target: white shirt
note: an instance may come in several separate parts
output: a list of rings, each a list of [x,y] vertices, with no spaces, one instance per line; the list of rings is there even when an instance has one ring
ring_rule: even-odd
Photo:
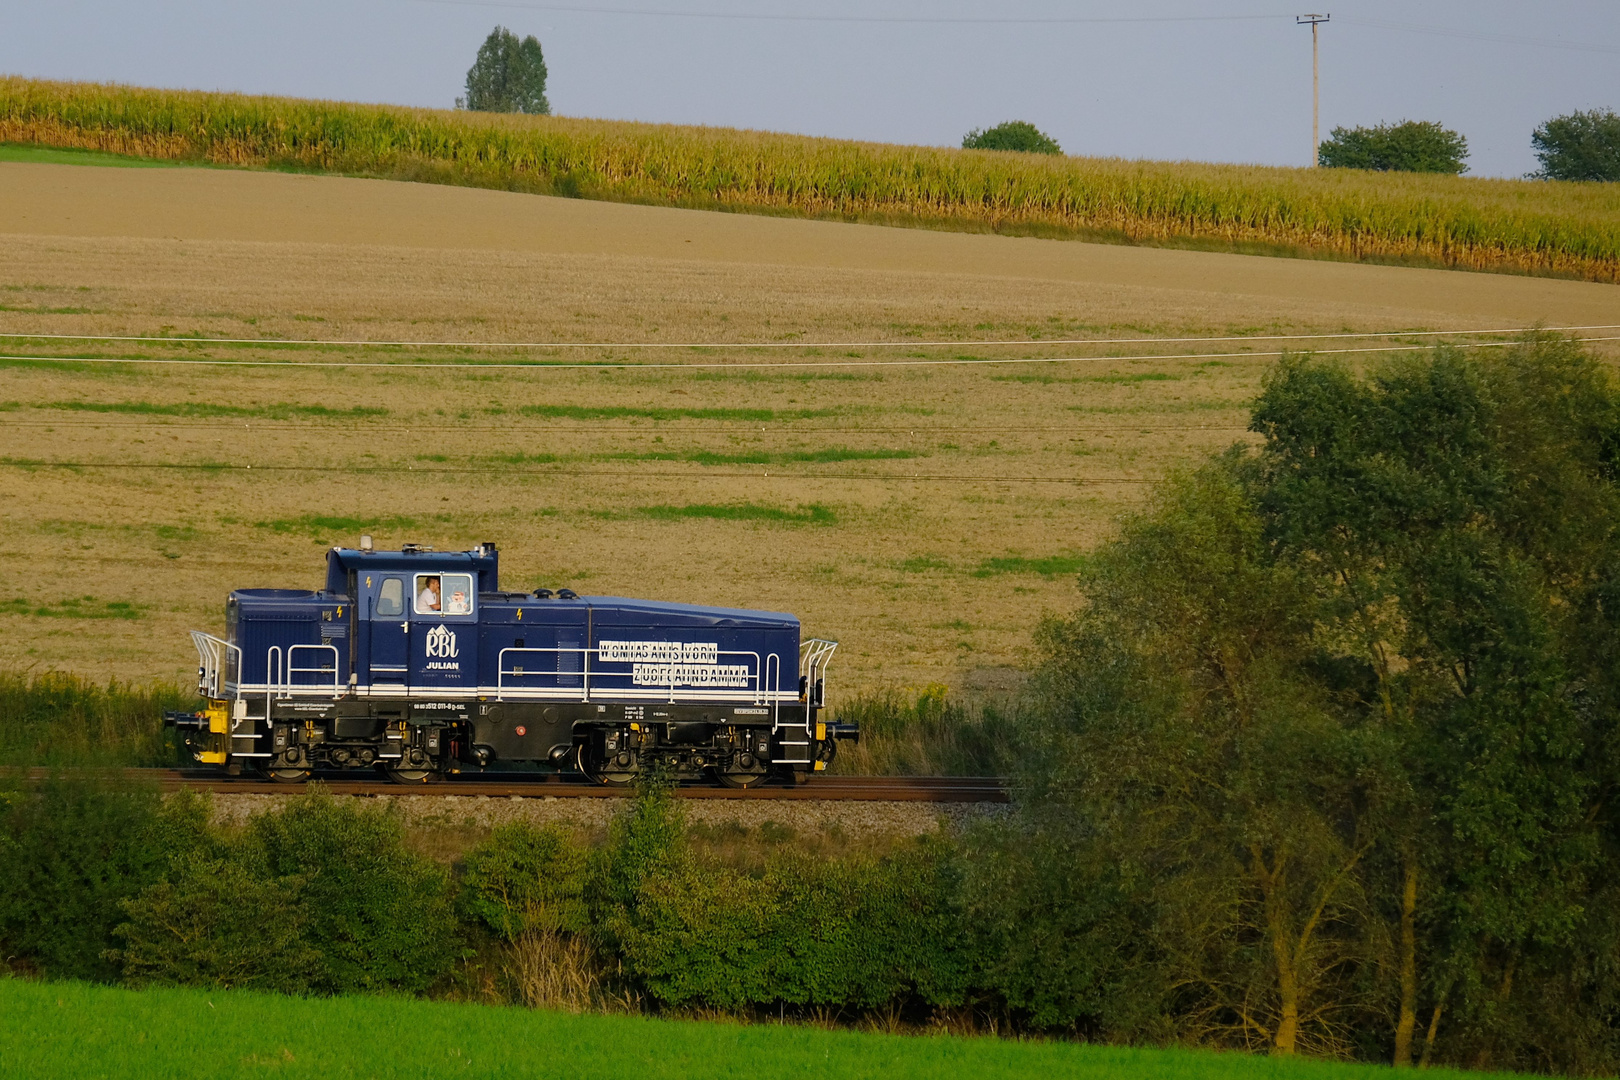
[[[424,588],[417,598],[416,605],[418,611],[439,611],[439,597],[430,589]]]

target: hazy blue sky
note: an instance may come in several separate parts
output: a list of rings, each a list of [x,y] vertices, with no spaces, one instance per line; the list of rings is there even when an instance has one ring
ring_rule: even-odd
[[[1310,31],[1292,21],[1299,9],[1233,0],[1223,3],[1027,0],[801,0],[567,0],[556,6],[522,0],[147,0],[0,0],[0,73],[438,106],[452,104],[480,42],[496,22],[542,39],[554,110],[569,115],[738,126],[897,142],[957,145],[966,130],[1012,118],[1028,119],[1055,136],[1068,153],[1283,164],[1307,164],[1310,148]],[[1352,0],[1342,6],[1323,0],[1334,20],[1322,30],[1322,129],[1406,118],[1439,120],[1467,136],[1474,174],[1518,176],[1535,167],[1528,139],[1538,121],[1576,108],[1620,107],[1620,4],[1612,0]],[[1220,17],[1210,21],[1096,22],[824,22],[835,16],[976,20],[1025,20]],[[685,17],[660,12],[813,16],[809,20]],[[1412,28],[1447,28],[1460,37]]]

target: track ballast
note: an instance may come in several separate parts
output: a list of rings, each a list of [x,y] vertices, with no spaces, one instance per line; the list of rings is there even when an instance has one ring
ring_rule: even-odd
[[[1004,803],[1009,801],[1008,783],[1004,778],[837,776],[820,775],[792,785],[776,783],[741,789],[682,784],[672,791],[676,797],[690,799],[889,801],[955,803],[975,802]],[[395,784],[383,778],[357,777],[352,773],[330,773],[313,777],[323,790],[335,795],[518,798],[621,798],[633,796],[634,788],[609,786],[552,774],[502,776],[489,773],[451,776],[425,784]],[[225,776],[209,770],[131,769],[125,775],[158,783],[163,790],[204,790],[227,794],[296,794],[306,788],[247,776]],[[30,770],[42,779],[47,770]]]

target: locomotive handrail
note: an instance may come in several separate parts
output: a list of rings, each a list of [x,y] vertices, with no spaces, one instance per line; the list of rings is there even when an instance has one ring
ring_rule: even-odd
[[[800,672],[806,679],[806,703],[813,705],[825,705],[824,694],[821,689],[828,665],[839,644],[836,640],[813,638],[802,641],[800,648]]]
[[[340,693],[339,668],[340,654],[334,645],[293,644],[286,648],[284,664],[282,648],[272,645],[267,652],[266,663],[267,697],[287,698],[300,694],[329,694],[335,697]],[[331,654],[331,684],[298,684],[295,680],[298,675],[319,675],[328,670],[325,666],[299,666],[294,663],[299,650]]]
[[[193,630],[190,634],[199,657],[199,693],[206,698],[218,700],[234,697],[233,682],[230,677],[230,663],[234,653],[238,675],[241,670],[242,652],[239,647],[205,632]]]
[[[583,703],[592,701],[592,679],[628,678],[631,672],[593,670],[591,661],[594,654],[598,663],[625,663],[629,661],[601,661],[599,649],[578,647],[509,647],[500,649],[497,659],[496,700],[505,700],[506,692],[524,689],[507,685],[506,679],[548,676],[560,679],[564,676],[580,676],[581,682],[578,693],[562,700],[576,700]],[[772,652],[766,660],[757,651],[737,650],[716,651],[716,657],[752,657],[748,688],[755,704],[765,704],[769,690],[767,665],[774,665],[777,674],[776,699],[780,698],[780,657]],[[545,656],[550,655],[579,654],[582,660],[580,672],[550,671],[525,671],[519,666],[508,667],[507,654]],[[682,689],[677,678],[678,664],[667,664],[669,675],[666,685],[671,703],[689,699],[702,699],[705,695],[701,688]],[[561,691],[568,688],[560,686],[529,689],[540,691]]]
[[[780,710],[781,662],[779,654],[771,652],[766,659],[766,682],[769,683],[769,672],[773,666],[776,674],[775,685],[776,692],[772,697],[771,703],[772,711],[772,723],[773,729],[779,726]]]

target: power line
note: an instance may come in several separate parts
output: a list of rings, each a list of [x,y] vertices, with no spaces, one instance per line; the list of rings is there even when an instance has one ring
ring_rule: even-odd
[[[826,349],[918,347],[967,348],[978,347],[1081,345],[1142,345],[1180,343],[1210,343],[1244,341],[1290,341],[1380,339],[1410,337],[1521,335],[1536,332],[1575,332],[1620,329],[1620,323],[1571,326],[1491,328],[1456,330],[1415,330],[1298,334],[1262,334],[1112,338],[982,339],[849,341],[664,342],[516,341],[418,341],[362,339],[265,339],[45,333],[0,333],[0,339],[144,343],[180,345],[227,344],[231,345],[404,348],[483,348],[661,350]]]
[[[521,0],[410,0],[414,2],[440,6],[513,9],[565,14],[608,15],[734,21],[810,23],[968,25],[1038,25],[1159,24],[1257,21],[1278,21],[1288,16],[1278,14],[1260,14],[1209,16],[1049,17],[981,17],[850,15],[708,11],[637,8],[610,8],[525,2]]]
[[[611,8],[526,2],[522,0],[410,0],[410,2],[450,7],[487,8],[565,14],[754,22],[859,24],[997,26],[1127,25],[1182,24],[1229,22],[1279,22],[1290,17],[1284,13],[1211,16],[1127,16],[1111,17],[1059,16],[1001,17],[901,16],[734,12],[708,10],[688,11],[660,8]],[[1620,46],[1515,35],[1496,34],[1396,21],[1340,16],[1343,22],[1367,27],[1487,42],[1613,54],[1620,53]]]
[[[278,361],[0,355],[0,361],[19,362],[147,365],[183,365],[213,367],[251,367],[341,369],[433,370],[445,369],[554,371],[561,370],[723,370],[847,368],[879,368],[1061,364],[1127,360],[1136,361],[1194,360],[1233,358],[1254,359],[1287,355],[1291,350],[1081,357],[790,361],[775,362],[569,363],[456,362]],[[1340,355],[1409,352],[1413,345],[1308,350],[1317,355]],[[1460,343],[1452,346],[1459,349],[1510,347],[1517,341]],[[1620,341],[1619,335],[1580,339],[1589,342]]]
[[[1620,46],[1491,33],[1412,23],[1354,17],[1341,17],[1342,23],[1403,32],[1504,44],[1530,46],[1611,54],[1620,54]]]

